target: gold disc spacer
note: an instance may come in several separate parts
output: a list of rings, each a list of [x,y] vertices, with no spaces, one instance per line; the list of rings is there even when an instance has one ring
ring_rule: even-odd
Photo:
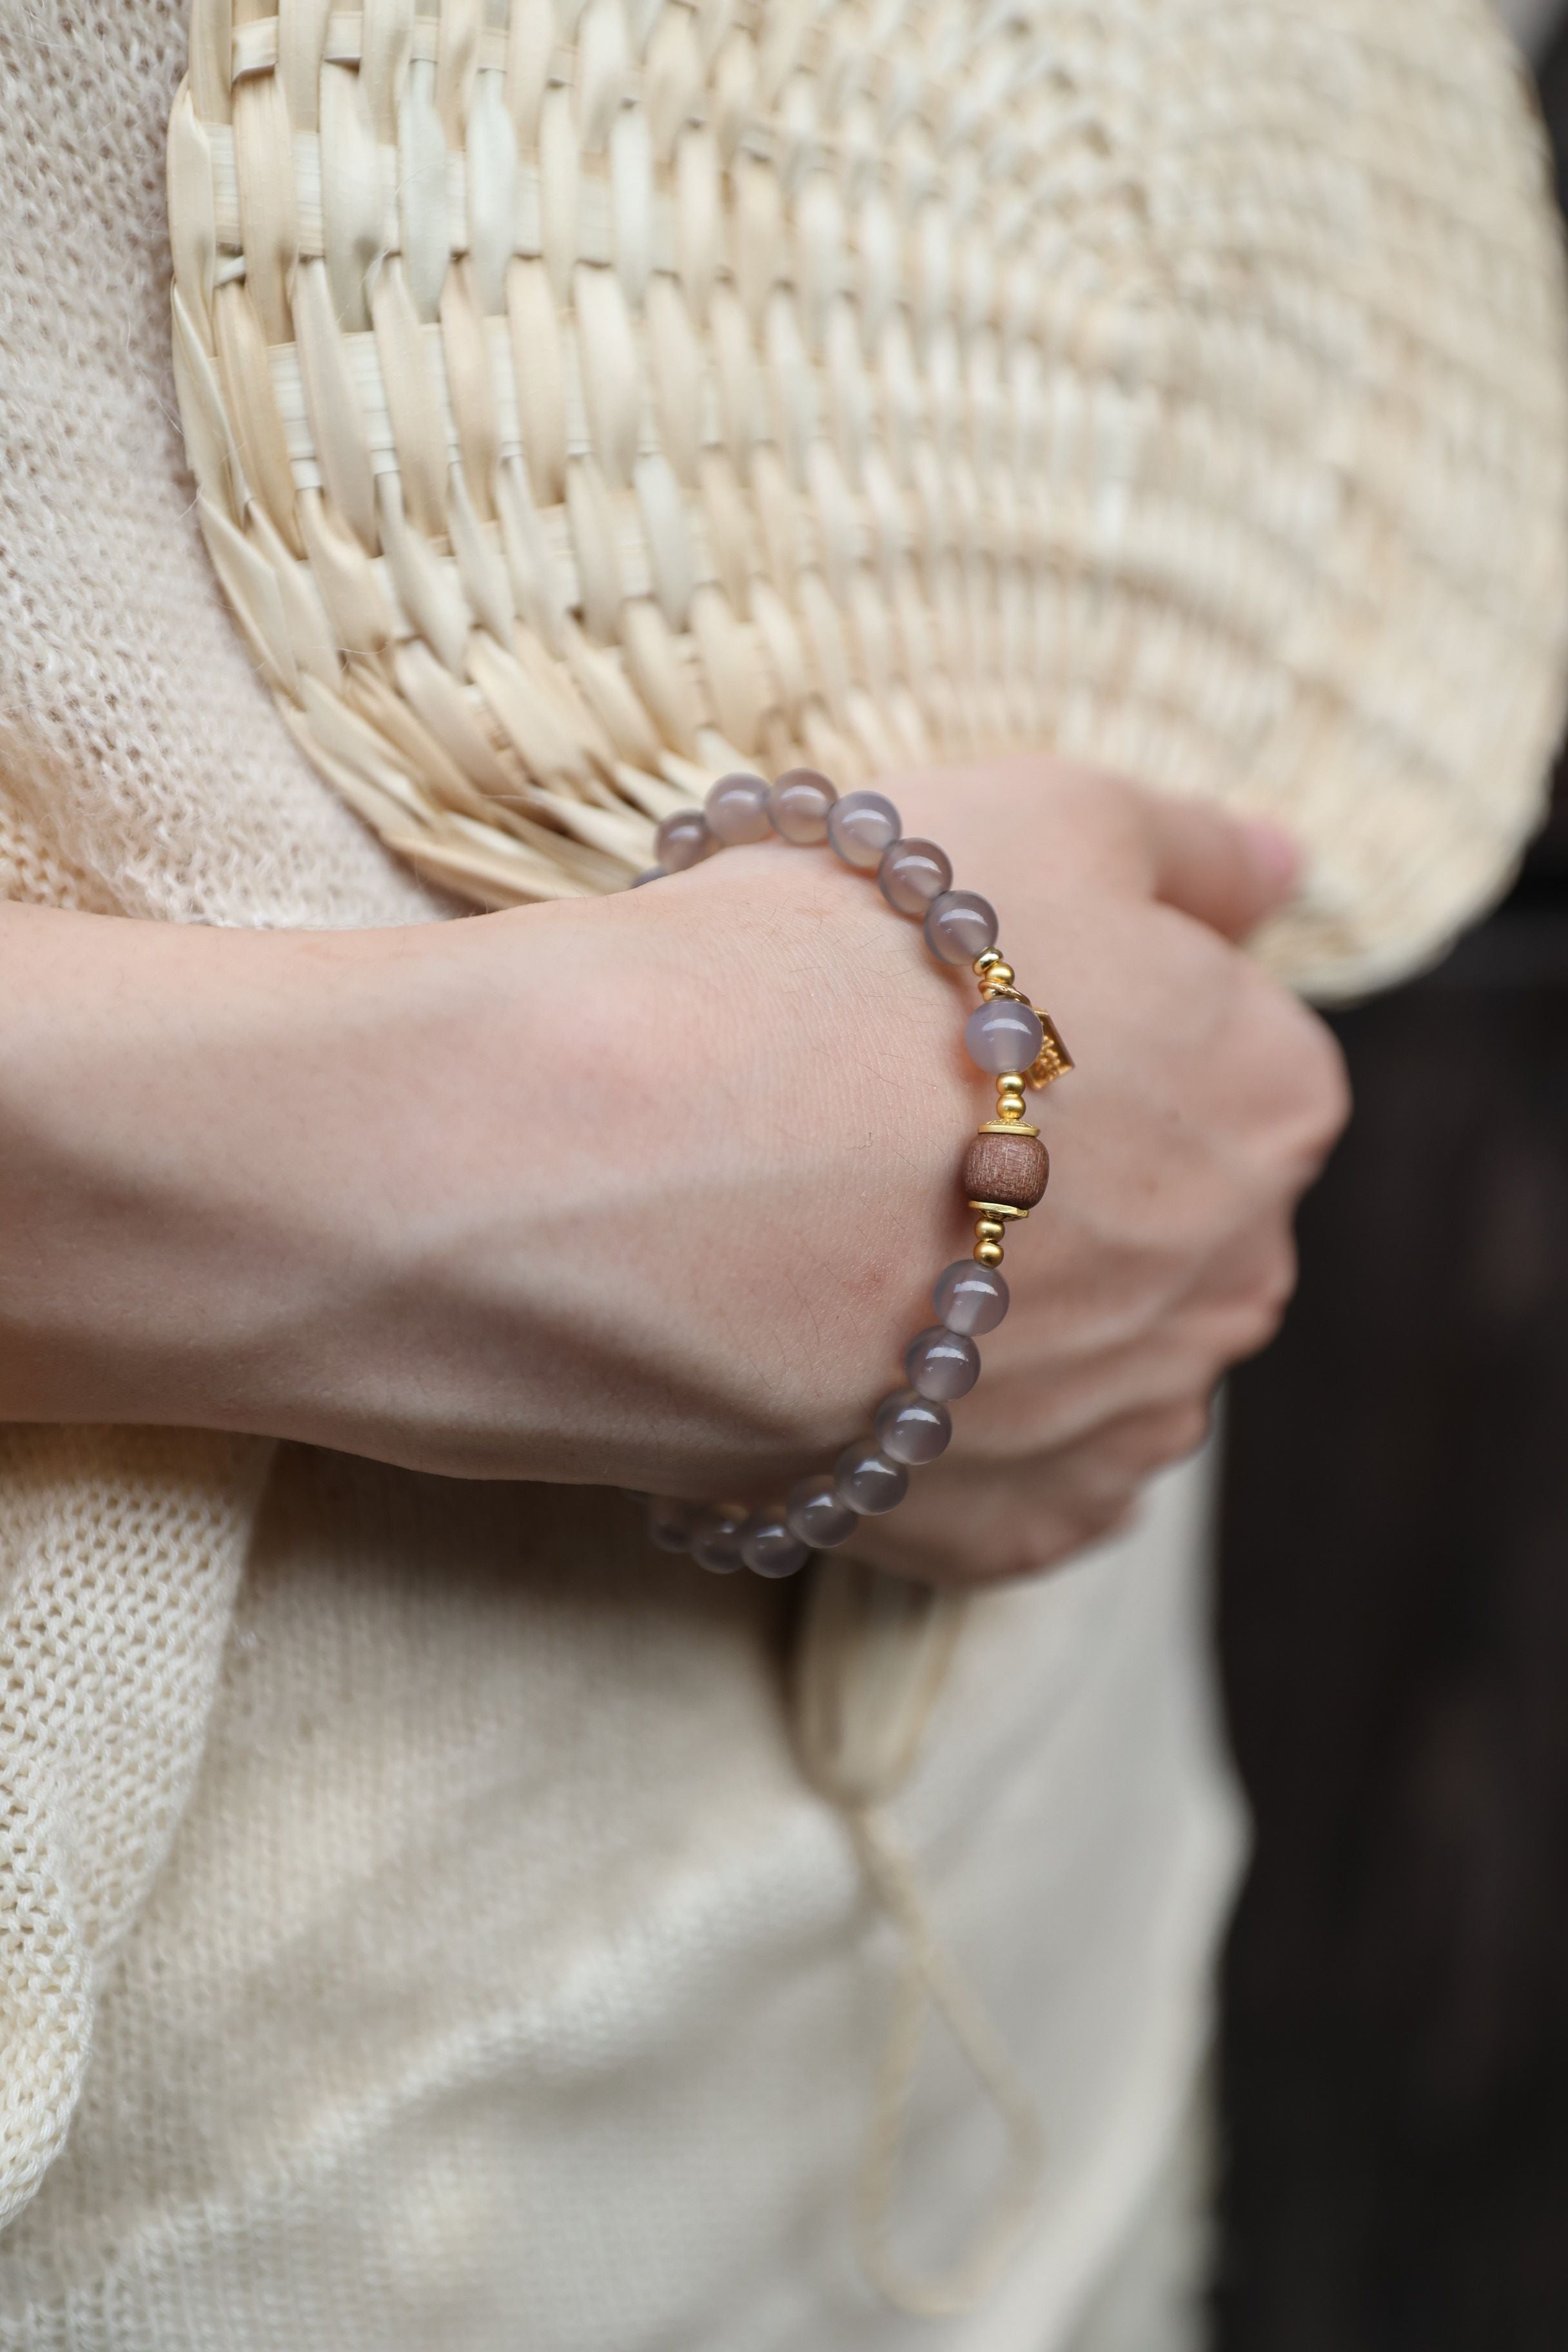
[[[1027,1218],[1030,1211],[1010,1204],[972,1199],[965,1204],[973,1211],[986,1219],[1006,1221],[1022,1221]]]
[[[1037,1136],[1039,1129],[1023,1118],[1023,1106],[1019,1104],[1016,1113],[1000,1116],[994,1119],[984,1122],[975,1132],[982,1134],[1002,1133],[1011,1135]]]

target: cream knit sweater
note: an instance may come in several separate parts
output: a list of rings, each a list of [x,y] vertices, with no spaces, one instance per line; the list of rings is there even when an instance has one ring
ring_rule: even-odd
[[[0,2347],[87,2352],[528,2347],[528,2352],[892,2352],[913,2330],[874,2302],[853,2264],[847,2217],[890,1956],[836,1816],[805,1790],[784,1734],[778,1593],[647,1558],[619,1500],[586,1492],[454,1486],[296,1449],[197,1433],[16,1429],[0,1439]],[[194,528],[168,368],[163,132],[184,46],[176,0],[0,0],[0,887],[14,898],[157,919],[271,925],[361,925],[441,913],[294,753],[222,607]],[[1212,1737],[1201,1628],[1202,1473],[1165,1480],[1136,1535],[974,1613],[903,1813],[950,1937],[994,2009],[1047,2121],[1047,2176],[1036,2225],[1011,2274],[981,2313],[923,2331],[940,2352],[1037,2352],[1063,2341],[1163,2158],[1203,2042],[1207,1962],[1240,1845],[1237,1812]],[[937,2051],[920,2096],[903,2224],[910,2245],[940,2256],[990,2158],[989,2120]]]

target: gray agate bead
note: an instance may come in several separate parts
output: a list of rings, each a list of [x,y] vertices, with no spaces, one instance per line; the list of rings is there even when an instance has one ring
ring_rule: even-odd
[[[865,871],[879,868],[886,852],[900,836],[900,819],[893,804],[879,793],[865,790],[853,792],[836,802],[828,817],[828,837],[835,851],[847,864]]]
[[[1028,1072],[1042,1049],[1045,1036],[1040,1020],[1028,1005],[1003,996],[982,1004],[967,1017],[963,1040],[970,1057],[981,1070],[995,1075]]]
[[[768,1506],[751,1513],[739,1530],[740,1553],[747,1568],[765,1578],[785,1578],[805,1566],[810,1556],[810,1546],[789,1529],[781,1506]]]
[[[644,869],[634,877],[628,887],[632,888],[637,888],[665,877],[666,869],[659,866],[656,865]]]
[[[911,1388],[892,1392],[879,1404],[875,1418],[875,1433],[880,1449],[894,1461],[918,1465],[933,1460],[945,1450],[952,1437],[952,1423],[942,1403],[927,1399]]]
[[[859,1440],[845,1449],[834,1466],[834,1485],[838,1500],[861,1516],[879,1515],[893,1508],[906,1496],[909,1474],[901,1465],[887,1458],[871,1440]]]
[[[762,842],[773,831],[769,810],[770,790],[765,779],[752,773],[737,772],[720,778],[709,791],[704,805],[709,831],[722,845],[737,845]]]
[[[710,1506],[700,1510],[694,1524],[689,1549],[696,1562],[710,1572],[726,1574],[736,1572],[742,1565],[740,1533],[747,1514],[733,1506]]]
[[[786,1501],[785,1518],[789,1530],[814,1549],[836,1549],[853,1534],[858,1518],[856,1511],[838,1499],[832,1475],[817,1475],[800,1481],[792,1490]]]
[[[972,1339],[938,1324],[921,1333],[910,1342],[904,1358],[905,1374],[911,1389],[923,1397],[944,1402],[964,1396],[973,1388],[981,1371],[981,1358]]]
[[[656,862],[667,872],[684,871],[701,860],[712,848],[713,841],[701,809],[679,809],[662,820],[655,834]]]
[[[830,781],[814,770],[799,768],[785,772],[775,780],[769,796],[769,812],[773,827],[785,841],[801,845],[817,845],[827,840],[829,814],[838,796]]]
[[[1010,1305],[1007,1284],[999,1271],[967,1259],[951,1264],[940,1276],[933,1291],[933,1306],[944,1328],[965,1336],[981,1336],[998,1327]]]
[[[646,1523],[649,1538],[661,1550],[681,1554],[689,1549],[692,1533],[700,1515],[700,1507],[688,1501],[654,1496],[647,1502]]]
[[[924,935],[928,945],[940,961],[954,965],[971,963],[994,945],[998,930],[998,917],[989,902],[974,891],[947,890],[932,901],[925,918]]]
[[[877,877],[884,898],[898,911],[910,916],[923,916],[932,900],[950,888],[952,871],[950,860],[936,844],[919,839],[897,839],[883,855]]]

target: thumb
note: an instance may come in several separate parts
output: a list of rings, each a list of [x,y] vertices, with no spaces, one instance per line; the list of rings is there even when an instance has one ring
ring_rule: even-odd
[[[1237,942],[1246,938],[1266,917],[1289,902],[1300,869],[1300,851],[1289,833],[1265,818],[1238,818],[1201,802],[1162,798],[1150,793],[1144,797],[1152,895]]]

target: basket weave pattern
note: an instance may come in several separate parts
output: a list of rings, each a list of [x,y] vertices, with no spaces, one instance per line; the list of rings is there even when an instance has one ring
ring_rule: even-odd
[[[1568,608],[1568,459],[1560,255],[1511,60],[1478,0],[1329,0],[1305,13],[1277,0],[372,0],[352,12],[315,0],[195,0],[190,65],[169,133],[176,373],[203,531],[234,611],[296,741],[387,842],[427,876],[486,906],[613,888],[648,860],[652,824],[726,767],[811,761],[849,782],[902,764],[1047,746],[1288,816],[1312,850],[1311,888],[1274,949],[1292,975],[1323,988],[1363,984],[1429,951],[1502,877],[1558,722]]]

